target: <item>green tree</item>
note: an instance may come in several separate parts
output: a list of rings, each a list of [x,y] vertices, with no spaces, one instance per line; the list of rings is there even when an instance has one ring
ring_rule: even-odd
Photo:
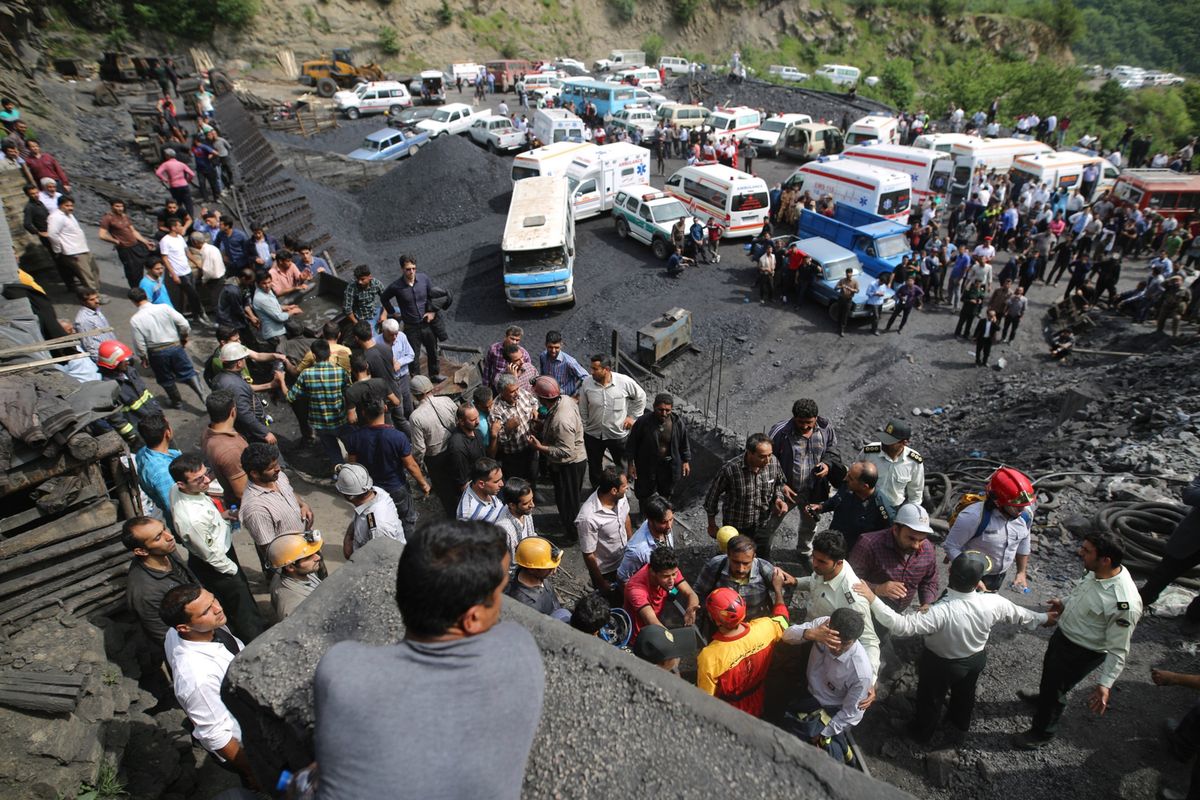
[[[609,4],[616,12],[619,18],[626,22],[631,21],[634,17],[636,10],[636,0],[609,0]]]
[[[388,26],[384,26],[379,29],[378,47],[381,53],[390,56],[398,55],[401,50],[398,39],[398,34],[395,28]]]
[[[1081,13],[1072,0],[1050,0],[1040,16],[1050,28],[1059,44],[1066,46],[1071,44],[1081,36],[1084,30],[1084,21]]]
[[[702,0],[672,0],[671,4],[673,17],[681,26],[685,26],[691,22],[696,12],[700,7]]]
[[[878,93],[889,103],[901,109],[911,108],[916,92],[916,85],[911,62],[905,59],[891,59],[884,64],[879,73]]]
[[[657,33],[650,33],[643,41],[641,47],[645,54],[647,64],[656,64],[662,54],[665,42],[662,36]]]
[[[132,14],[137,26],[144,30],[153,30],[195,41],[210,39],[217,25],[236,30],[249,24],[258,12],[258,0],[216,0],[204,3],[196,3],[189,0],[155,0],[147,3],[133,3]]]

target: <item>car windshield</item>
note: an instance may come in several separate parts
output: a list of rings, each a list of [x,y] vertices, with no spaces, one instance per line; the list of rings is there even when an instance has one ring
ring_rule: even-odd
[[[910,203],[910,190],[905,189],[895,191],[882,193],[879,200],[878,213],[882,215],[892,215],[902,213],[908,210]]]
[[[910,252],[909,244],[903,235],[898,234],[879,239],[875,241],[875,245],[877,256],[881,258],[890,258],[903,255]]]
[[[520,166],[514,166],[512,169],[512,179],[515,181],[519,181],[525,179],[525,178],[536,177],[540,175],[540,171],[536,168]]]
[[[784,120],[769,120],[760,126],[759,130],[766,132],[780,133],[786,128],[787,124]]]
[[[767,192],[752,192],[750,193],[741,193],[734,196],[731,207],[733,212],[751,211],[769,208],[769,198]]]
[[[823,265],[824,273],[824,279],[828,281],[837,281],[844,277],[847,269],[851,269],[855,275],[859,272],[859,266],[856,259],[852,257],[846,257],[832,261],[828,261]]]
[[[505,252],[505,273],[527,273],[549,271],[563,268],[566,264],[564,249],[560,247],[523,251]]]
[[[360,148],[360,149],[372,151],[378,151],[380,148],[381,142],[374,140],[368,138],[364,140]]]
[[[437,109],[432,116],[432,120],[439,122],[446,122],[449,120],[451,112],[445,109]]]
[[[567,176],[567,181],[569,189],[569,194],[573,194],[580,184],[580,181],[576,178],[572,176]]]
[[[679,201],[672,201],[651,207],[652,216],[656,223],[663,223],[670,222],[689,215]]]

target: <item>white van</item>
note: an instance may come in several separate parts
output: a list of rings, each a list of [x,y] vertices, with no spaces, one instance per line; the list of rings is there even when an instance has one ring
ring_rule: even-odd
[[[836,85],[843,86],[855,85],[859,82],[861,75],[861,69],[852,66],[835,64],[824,64],[814,72],[816,76],[826,78]]]
[[[793,66],[779,65],[771,65],[768,69],[768,74],[775,76],[783,80],[797,82],[801,82],[809,79],[810,75],[801,71],[797,68]]]
[[[657,91],[662,89],[662,80],[658,69],[653,67],[638,67],[624,70],[617,73],[622,82],[633,83],[630,79],[637,80],[636,86],[649,91]]]
[[[720,138],[731,136],[739,142],[748,134],[759,127],[763,121],[760,112],[755,109],[747,107],[735,107],[731,108],[716,108],[705,123],[711,137],[717,142]]]
[[[870,141],[877,141],[882,143],[895,144],[899,143],[899,120],[895,117],[884,115],[867,115],[855,121],[849,126],[846,136],[846,147]]]
[[[559,89],[561,85],[561,80],[556,74],[540,73],[530,73],[525,75],[523,79],[525,86],[526,92],[531,94],[536,90],[555,89]]]
[[[600,146],[576,156],[566,168],[566,172],[575,219],[579,220],[598,215],[612,208],[616,193],[623,188],[646,183],[650,172],[650,150],[627,142],[617,142]]]
[[[767,185],[762,179],[723,165],[684,166],[666,181],[666,192],[679,199],[688,210],[702,221],[714,220],[725,228],[723,236],[727,238],[758,235],[769,215],[770,205]]]
[[[796,187],[816,198],[830,194],[835,201],[845,203],[854,208],[892,219],[905,219],[908,215],[911,203],[912,179],[908,174],[852,159],[834,156],[808,163],[801,167],[784,182],[784,188]]]
[[[535,176],[558,176],[565,175],[566,169],[576,157],[590,152],[598,147],[595,143],[586,142],[562,141],[525,152],[514,157],[511,175],[514,184]]]
[[[535,110],[532,123],[532,131],[534,146],[547,145],[565,141],[582,142],[584,138],[584,123],[578,116],[562,108],[543,108]]]
[[[699,105],[692,105],[673,102],[667,102],[660,105],[656,111],[656,115],[665,127],[675,126],[692,129],[701,127],[705,124],[710,114],[709,110]]]
[[[681,74],[686,74],[690,71],[691,63],[687,59],[679,57],[674,57],[664,56],[659,59],[658,65],[663,71],[678,75]]]
[[[511,308],[530,308],[573,303],[575,298],[573,284],[573,267],[575,256],[575,223],[569,201],[567,181],[563,176],[530,177],[514,187],[501,247],[504,287],[506,299]]]
[[[869,142],[849,147],[843,151],[843,156],[907,174],[912,178],[912,192],[920,198],[936,195],[943,196],[948,192],[953,169],[953,158],[948,154],[933,149],[875,142]]]
[[[1058,151],[1015,158],[1009,174],[1014,186],[1014,193],[1019,192],[1019,186],[1029,181],[1036,183],[1043,182],[1052,192],[1064,187],[1070,192],[1078,189],[1082,181],[1082,171],[1088,164],[1095,164],[1102,169],[1096,189],[1101,192],[1114,186],[1121,170],[1099,156],[1070,151]]]
[[[967,144],[985,141],[981,137],[959,133],[927,133],[916,137],[913,142],[912,147],[935,150],[940,152],[949,153],[955,144]]]
[[[388,112],[393,115],[412,105],[412,99],[405,84],[395,81],[377,81],[359,84],[354,89],[337,91],[332,98],[338,111],[344,113],[348,118],[353,120],[365,115]]]
[[[1008,172],[1011,168],[1015,159],[1022,156],[1053,152],[1053,148],[1046,144],[1030,139],[1004,138],[996,138],[952,145],[950,153],[955,158],[955,166],[950,193],[952,202],[966,198],[971,188],[973,178],[979,168],[983,168],[985,173]]]
[[[777,155],[787,130],[790,126],[811,123],[812,119],[808,114],[788,113],[773,116],[766,119],[756,130],[752,131],[745,136],[743,140],[754,145],[761,155]]]

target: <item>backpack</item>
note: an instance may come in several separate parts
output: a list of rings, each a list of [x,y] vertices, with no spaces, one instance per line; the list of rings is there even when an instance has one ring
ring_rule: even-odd
[[[960,498],[948,520],[949,528],[952,529],[957,518],[963,509],[976,503],[985,503],[980,518],[980,522],[968,541],[972,541],[980,536],[990,521],[991,510],[986,503],[986,495],[966,491]],[[1024,519],[1028,525],[1032,526],[1033,516],[1026,508],[1021,513],[1017,519]]]

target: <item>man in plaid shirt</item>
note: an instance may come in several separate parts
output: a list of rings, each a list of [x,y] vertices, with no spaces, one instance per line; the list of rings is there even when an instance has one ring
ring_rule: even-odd
[[[523,336],[523,328],[514,325],[507,328],[503,339],[491,345],[481,364],[481,369],[485,385],[496,389],[495,382],[499,376],[508,371],[509,360],[504,351],[507,345],[515,345],[519,348],[521,363],[532,367],[531,358],[528,352],[521,344]]]
[[[344,312],[352,324],[362,321],[373,322],[380,304],[384,288],[378,280],[373,278],[369,267],[360,264],[354,271],[354,281],[346,286],[344,294]]]
[[[773,425],[769,432],[775,455],[786,478],[785,499],[789,511],[799,505],[797,550],[803,560],[810,560],[816,521],[802,510],[809,502],[823,502],[828,496],[830,463],[836,460],[837,434],[830,420],[818,414],[818,406],[813,399],[800,399],[793,402],[791,418]],[[785,517],[778,517],[769,527],[777,529]],[[774,529],[766,535],[773,536]]]
[[[507,373],[500,375],[497,381],[499,392],[494,402],[490,416],[489,428],[492,433],[488,454],[500,462],[505,478],[521,477],[533,484],[536,478],[535,459],[536,451],[530,442],[531,424],[537,413],[538,401],[530,391],[521,387],[517,377]]]
[[[763,432],[748,436],[745,454],[728,462],[719,470],[709,487],[704,503],[708,519],[708,534],[715,540],[719,526],[716,519],[719,502],[721,506],[723,525],[733,526],[741,534],[749,536],[755,540],[759,557],[768,559],[770,550],[769,521],[773,512],[777,517],[787,511],[787,505],[784,498],[785,478],[778,461],[774,456],[770,439]]]
[[[932,532],[927,511],[920,504],[904,503],[897,511],[891,528],[861,535],[848,559],[856,575],[866,582],[874,593],[895,611],[902,612],[910,605],[914,597],[918,597],[921,611],[926,610],[937,598],[939,585],[935,547],[927,538]]]
[[[341,369],[331,357],[331,349],[328,341],[318,338],[310,347],[316,363],[301,373],[287,395],[288,402],[294,402],[298,397],[305,396],[309,398],[308,420],[322,446],[331,467],[344,462],[336,431],[347,422],[344,404],[344,391],[350,383],[347,373]]]

